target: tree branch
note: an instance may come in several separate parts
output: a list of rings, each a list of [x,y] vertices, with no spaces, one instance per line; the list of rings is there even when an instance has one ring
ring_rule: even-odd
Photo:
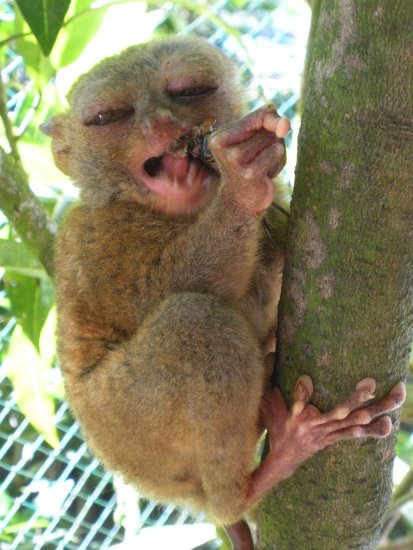
[[[24,243],[32,254],[38,259],[49,275],[53,276],[53,243],[57,228],[44,209],[38,199],[31,190],[28,183],[28,177],[23,169],[19,160],[15,160],[12,155],[7,153],[0,146],[0,207],[9,220]]]
[[[11,149],[11,153],[16,162],[21,164],[21,160],[16,141],[13,131],[12,125],[9,117],[7,107],[6,96],[3,79],[0,76],[0,117],[2,121],[4,128],[7,140]]]
[[[22,240],[29,250],[41,263],[49,275],[53,275],[53,243],[57,227],[51,220],[38,199],[30,189],[27,175],[23,167],[12,125],[8,115],[5,90],[3,81],[0,76],[0,115],[11,152],[7,153],[4,149],[0,147],[0,207],[11,223]]]

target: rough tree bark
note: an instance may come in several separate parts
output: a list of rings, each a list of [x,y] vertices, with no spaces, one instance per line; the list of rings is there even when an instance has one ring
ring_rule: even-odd
[[[324,411],[348,396],[359,379],[370,375],[378,381],[377,395],[381,396],[396,382],[405,377],[413,331],[413,46],[412,38],[413,2],[409,0],[321,0],[320,10],[306,89],[290,229],[290,241],[281,303],[277,348],[277,380],[288,399],[298,374],[309,373],[316,384],[315,403]],[[260,549],[371,549],[377,546],[382,517],[390,500],[395,439],[394,434],[386,439],[342,443],[316,456],[301,467],[294,477],[279,485],[259,508]]]
[[[34,257],[38,259],[49,275],[53,275],[53,243],[57,227],[43,208],[39,200],[30,188],[28,176],[23,168],[18,150],[17,143],[9,117],[6,104],[6,95],[2,79],[0,76],[0,117],[2,121],[6,138],[11,152],[7,152],[0,146],[0,208],[11,222],[22,241]]]

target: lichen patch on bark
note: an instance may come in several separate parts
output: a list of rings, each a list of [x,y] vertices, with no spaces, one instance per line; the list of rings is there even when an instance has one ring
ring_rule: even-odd
[[[332,207],[329,212],[328,225],[331,230],[335,230],[338,228],[341,214],[339,210],[335,207]]]
[[[298,327],[304,323],[307,311],[306,287],[307,283],[307,273],[311,270],[319,268],[325,259],[326,255],[326,247],[320,235],[319,227],[311,210],[306,210],[303,215],[302,229],[299,236],[296,232],[297,228],[292,229],[292,233],[296,235],[297,239],[301,239],[303,248],[306,251],[305,256],[305,262],[300,266],[293,266],[291,274],[291,280],[288,295],[293,305],[293,314],[286,314],[284,318],[283,327],[283,337],[286,342],[290,343],[294,340]],[[320,294],[324,297],[330,297],[333,292],[333,286],[334,278],[332,274],[328,274],[322,281],[320,290]]]
[[[320,267],[324,260],[326,255],[326,249],[320,235],[320,230],[313,213],[309,210],[306,210],[303,217],[307,228],[307,246],[306,248],[308,252],[306,256],[306,261],[308,268],[313,269]]]
[[[318,287],[320,294],[323,298],[332,298],[334,291],[334,284],[335,278],[334,273],[330,272],[325,274],[321,276],[318,283]]]
[[[330,367],[331,361],[331,353],[329,349],[325,347],[323,347],[318,355],[317,354],[316,361],[317,367],[320,369],[325,369]]]
[[[294,304],[294,315],[286,315],[283,326],[283,332],[285,340],[290,343],[294,340],[297,328],[304,322],[307,309],[307,302],[305,294],[305,274],[304,270],[293,267],[289,295]]]
[[[343,166],[341,173],[337,181],[337,188],[345,190],[350,188],[352,182],[356,176],[357,172],[356,167],[350,162],[346,162]]]
[[[333,167],[329,163],[324,160],[321,160],[319,164],[320,170],[323,173],[327,175],[332,175],[334,171]]]
[[[325,82],[329,80],[340,67],[347,63],[348,58],[347,54],[349,45],[356,41],[357,34],[355,24],[355,15],[354,0],[341,0],[339,5],[341,26],[330,49],[330,62],[326,63],[322,61],[315,61],[313,66],[315,79],[314,80],[319,96],[323,95]],[[328,29],[330,25],[329,16],[329,12],[327,9],[321,12],[319,24],[320,29],[324,28]],[[326,34],[332,34],[327,32]]]

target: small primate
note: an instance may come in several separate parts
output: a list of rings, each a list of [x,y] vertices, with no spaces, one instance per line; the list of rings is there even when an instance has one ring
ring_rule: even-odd
[[[239,524],[244,512],[275,484],[291,475],[305,459],[332,443],[345,439],[388,436],[393,426],[389,416],[382,415],[400,406],[404,398],[404,385],[399,383],[377,404],[359,408],[374,395],[375,383],[371,378],[360,381],[350,399],[324,415],[308,403],[312,394],[312,380],[305,375],[298,378],[292,408],[288,411],[279,390],[270,388],[269,382],[284,253],[285,231],[284,214],[274,206],[274,179],[285,163],[284,137],[290,124],[269,105],[247,114],[233,63],[219,51],[200,39],[184,37],[138,45],[101,62],[77,81],[69,95],[69,111],[44,124],[43,131],[53,138],[52,147],[57,165],[80,187],[80,204],[70,211],[60,231],[55,257],[58,311],[58,349],[69,402],[92,449],[108,468],[119,473],[148,497],[205,511],[210,519],[224,525]],[[271,448],[264,461],[254,469],[257,442],[266,428]]]

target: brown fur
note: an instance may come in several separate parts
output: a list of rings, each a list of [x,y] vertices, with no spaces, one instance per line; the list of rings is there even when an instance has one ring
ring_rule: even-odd
[[[275,325],[283,259],[284,224],[268,235],[268,227],[276,227],[277,211],[271,207],[265,216],[274,218],[265,230],[262,221],[267,206],[260,206],[261,180],[281,169],[283,154],[274,157],[275,148],[264,154],[256,177],[240,175],[242,145],[231,146],[236,155],[228,156],[226,140],[240,132],[235,122],[243,116],[244,106],[232,63],[213,47],[199,40],[185,38],[140,45],[102,62],[76,84],[69,97],[70,110],[44,127],[52,137],[56,163],[77,182],[81,191],[81,203],[70,212],[61,229],[56,252],[59,354],[69,402],[94,453],[112,470],[120,473],[148,496],[205,510],[212,519],[228,524],[243,515],[260,427],[260,405],[266,382],[265,356]],[[217,174],[198,200],[182,204],[180,209],[148,190],[134,170],[150,157],[157,157],[179,136],[213,115],[216,120],[217,139],[210,141]],[[218,90],[199,98],[176,100],[164,92],[169,87],[183,84],[188,87],[214,82]],[[84,124],[100,110],[123,109],[132,105],[135,111],[123,120],[101,126]],[[266,130],[259,130],[251,139],[261,139]]]

